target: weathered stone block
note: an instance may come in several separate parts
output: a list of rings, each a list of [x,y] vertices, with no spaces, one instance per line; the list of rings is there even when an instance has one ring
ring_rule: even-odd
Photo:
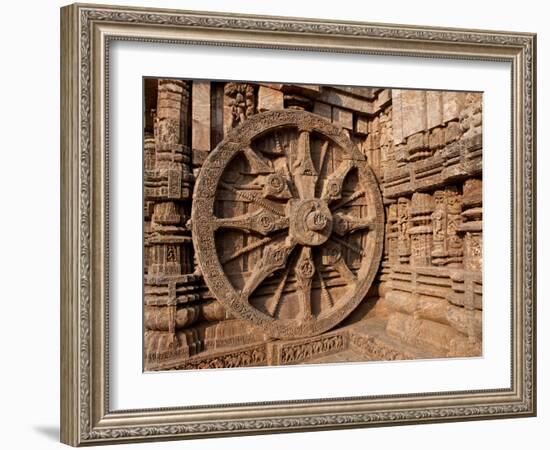
[[[413,153],[424,148],[425,148],[425,141],[424,137],[425,137],[423,132],[419,132],[411,136],[407,139],[407,147],[410,153]]]
[[[278,110],[283,109],[284,105],[283,99],[285,94],[279,90],[273,89],[264,86],[260,86],[258,90],[258,111],[261,112],[272,110]]]
[[[445,143],[448,144],[454,142],[459,139],[462,133],[462,131],[460,125],[457,121],[452,121],[454,122],[449,122],[445,128]]]
[[[426,95],[425,91],[413,90],[403,90],[402,96],[403,137],[406,138],[427,128],[426,121]]]
[[[314,113],[329,119],[330,121],[332,118],[332,106],[326,103],[320,102],[315,101],[313,107],[313,113]]]
[[[392,89],[392,124],[394,144],[396,145],[401,143],[404,141],[403,128],[403,122],[402,117],[403,113],[402,104],[402,90],[396,89]]]
[[[277,90],[281,90],[285,85],[281,83],[260,83],[261,86],[265,86],[269,88]]]
[[[211,147],[210,137],[211,133],[211,86],[209,81],[195,81],[192,86],[192,147],[197,150],[210,151]]]
[[[458,119],[463,105],[465,95],[464,93],[443,91],[442,93],[443,109],[443,120],[445,123],[454,120]]]
[[[355,133],[363,136],[368,134],[368,119],[364,116],[358,115],[356,119],[355,126]]]
[[[370,133],[367,138],[368,142],[369,149],[372,150],[379,149],[380,147],[380,133]]]
[[[362,97],[364,101],[371,101],[375,100],[376,96],[379,92],[383,90],[382,88],[376,88],[353,86],[330,86],[330,88],[340,92],[352,94],[357,97]]]
[[[318,100],[331,104],[331,105],[341,107],[366,114],[374,114],[374,109],[372,103],[365,102],[364,99],[358,98],[350,94],[347,94],[333,89],[329,87],[322,87]]]
[[[375,106],[377,109],[381,109],[388,105],[391,101],[391,90],[389,89],[383,89],[383,90],[379,92],[377,98],[375,102]]]
[[[482,346],[480,340],[473,340],[466,337],[458,336],[450,342],[449,350],[446,356],[449,357],[468,357],[474,355],[482,356]]]
[[[442,93],[437,91],[427,91],[426,93],[427,119],[427,123],[426,123],[428,130],[443,124],[443,108]]]
[[[321,87],[319,85],[307,84],[291,84],[287,85],[283,84],[281,90],[286,94],[295,94],[302,95],[306,97],[314,99],[314,98],[318,97],[321,91]]]
[[[387,323],[386,330],[389,335],[396,337],[409,344],[423,346],[446,355],[449,350],[453,339],[460,339],[466,337],[450,327],[436,322],[416,318],[399,312],[395,312],[389,316]]]
[[[352,112],[341,109],[342,108],[332,107],[332,121],[338,125],[349,130],[353,130],[353,116]]]
[[[481,311],[475,310],[467,310],[463,308],[452,305],[444,299],[431,297],[422,296],[400,291],[390,291],[386,293],[386,304],[388,308],[394,311],[421,319],[424,319],[446,325],[465,335],[472,335],[480,338],[482,329],[482,316]]]
[[[428,143],[430,150],[435,150],[439,149],[443,147],[445,143],[444,138],[445,140],[445,135],[443,129],[439,127],[432,129],[429,134],[428,141]]]

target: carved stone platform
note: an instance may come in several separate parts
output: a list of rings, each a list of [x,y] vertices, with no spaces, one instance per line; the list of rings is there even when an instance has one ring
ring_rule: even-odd
[[[269,340],[247,345],[237,346],[227,349],[211,350],[189,358],[183,363],[176,357],[171,360],[165,360],[156,367],[157,370],[200,369],[288,365],[390,360],[430,359],[446,356],[436,350],[421,350],[411,345],[406,344],[388,334],[385,329],[388,321],[378,318],[368,318],[356,323],[344,326],[335,331],[326,333],[321,336],[310,337],[293,340]]]

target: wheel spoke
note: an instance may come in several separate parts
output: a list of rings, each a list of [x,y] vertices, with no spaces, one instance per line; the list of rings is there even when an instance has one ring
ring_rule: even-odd
[[[331,307],[334,306],[334,301],[326,285],[326,283],[322,275],[321,271],[319,267],[317,267],[317,272],[320,283],[322,297],[328,302]]]
[[[294,172],[294,182],[298,191],[299,197],[302,199],[312,199],[315,195],[315,188],[318,177],[318,173],[315,169],[311,156],[311,150],[310,135],[309,131],[300,130],[299,133],[297,149],[297,158],[293,166]]]
[[[324,142],[321,148],[319,164],[318,174],[321,174],[323,170],[326,158],[326,157],[328,153],[329,140],[325,141]]]
[[[276,241],[265,247],[262,258],[258,264],[257,264],[248,278],[241,292],[242,299],[248,299],[252,293],[263,281],[277,270],[285,267],[288,257],[292,251],[296,244],[293,240],[288,239],[284,241]]]
[[[276,131],[274,134],[275,147],[274,152],[275,153],[279,155],[283,155],[285,154],[285,150],[283,146],[281,145],[280,140],[279,132]]]
[[[364,251],[359,247],[342,239],[341,239],[334,235],[332,235],[329,239],[340,245],[352,251],[361,256],[366,256]]]
[[[272,241],[272,237],[267,237],[252,243],[245,247],[243,247],[229,255],[225,256],[220,260],[221,264],[225,264],[235,259],[244,254],[252,251],[259,247]]]
[[[214,223],[215,228],[227,228],[238,229],[246,233],[255,232],[264,235],[264,236],[276,231],[289,227],[289,220],[285,217],[281,217],[263,209],[258,210],[253,212],[230,218],[215,218]]]
[[[275,293],[274,293],[272,310],[271,314],[274,318],[277,315],[282,297],[282,295],[286,282],[289,272],[288,266],[287,268],[284,272],[282,277],[277,286]]]
[[[343,259],[344,258],[341,258],[333,264],[333,268],[339,273],[344,280],[350,284],[355,284],[357,280],[355,276],[351,270],[349,268]]]
[[[299,289],[299,294],[301,301],[301,320],[306,321],[312,319],[311,302],[311,297],[312,279],[315,272],[315,266],[313,262],[311,247],[305,246],[302,249],[300,256],[297,261],[295,269],[296,277]]]
[[[323,248],[323,253],[322,260],[323,264],[331,267],[338,272],[343,279],[349,284],[352,285],[356,283],[357,279],[356,277],[346,264],[343,258],[340,246],[330,244]]]
[[[246,147],[243,152],[250,166],[251,174],[262,174],[273,173],[274,171],[271,163],[268,159],[254,151],[250,147]]]
[[[344,198],[337,203],[332,206],[332,210],[335,211],[345,206],[354,200],[360,197],[366,193],[362,190],[354,192],[351,196]]]
[[[342,190],[344,181],[351,169],[355,167],[354,161],[348,159],[341,162],[341,163],[331,175],[327,179],[323,187],[322,191],[321,198],[328,201],[340,199],[342,195]]]
[[[343,236],[349,233],[352,233],[358,230],[367,229],[371,229],[374,223],[369,219],[358,217],[356,217],[339,212],[334,214],[333,215],[333,231],[342,236]]]
[[[237,195],[248,201],[256,204],[262,207],[268,211],[279,216],[285,216],[284,209],[278,204],[274,202],[264,198],[260,198],[258,194],[246,191],[240,190],[229,184],[224,182],[220,182],[219,185],[222,188],[233,192]]]

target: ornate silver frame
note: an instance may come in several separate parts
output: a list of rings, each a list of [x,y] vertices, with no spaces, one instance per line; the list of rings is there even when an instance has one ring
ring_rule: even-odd
[[[61,294],[61,441],[74,446],[152,440],[207,437],[480,419],[529,416],[536,415],[535,256],[535,134],[536,38],[534,34],[303,19],[75,4],[61,9]],[[299,401],[153,410],[110,411],[108,394],[107,273],[105,262],[108,250],[106,238],[107,128],[106,96],[109,43],[116,39],[127,40],[208,44],[215,45],[461,59],[507,61],[512,65],[512,162],[512,383],[509,389]]]

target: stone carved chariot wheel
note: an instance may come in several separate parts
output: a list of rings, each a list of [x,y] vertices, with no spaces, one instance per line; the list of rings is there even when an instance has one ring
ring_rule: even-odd
[[[254,324],[269,336],[277,338],[298,338],[319,334],[332,328],[349,315],[366,296],[380,263],[384,229],[384,211],[377,181],[365,158],[342,130],[317,115],[303,111],[283,110],[257,114],[229,132],[225,138],[207,158],[196,181],[192,210],[192,234],[196,256],[207,286],[218,300],[235,316]]]

